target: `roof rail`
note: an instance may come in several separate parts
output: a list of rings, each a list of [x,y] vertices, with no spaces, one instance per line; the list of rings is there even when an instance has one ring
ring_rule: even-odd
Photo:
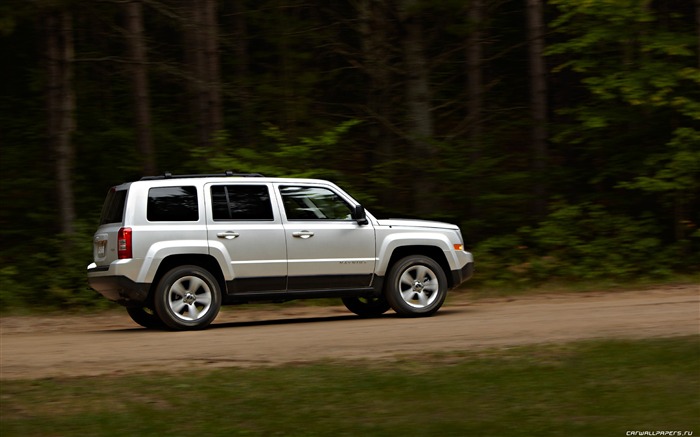
[[[217,177],[264,177],[264,175],[257,173],[238,173],[231,170],[227,170],[223,173],[217,174],[201,174],[179,175],[175,175],[168,171],[164,172],[164,175],[152,176],[145,176],[139,179],[143,181],[152,180],[156,180],[190,178]]]

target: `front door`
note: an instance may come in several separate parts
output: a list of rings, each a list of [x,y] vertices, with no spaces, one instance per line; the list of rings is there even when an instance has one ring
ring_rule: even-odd
[[[351,218],[351,208],[348,201],[327,187],[311,185],[277,185],[284,209],[284,221],[288,266],[288,291],[355,289],[367,287],[371,285],[375,262],[375,232],[371,224],[361,225]]]

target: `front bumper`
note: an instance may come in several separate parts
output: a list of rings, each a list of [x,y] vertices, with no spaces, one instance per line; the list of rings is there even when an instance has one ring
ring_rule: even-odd
[[[150,284],[146,283],[137,283],[124,276],[106,275],[98,275],[104,272],[103,268],[90,266],[88,269],[88,283],[90,287],[100,293],[107,299],[118,303],[125,306],[131,306],[145,303],[147,301],[150,289]]]
[[[459,286],[459,285],[472,277],[474,273],[474,262],[470,262],[460,269],[451,271],[452,275],[452,283],[451,281],[452,288]]]

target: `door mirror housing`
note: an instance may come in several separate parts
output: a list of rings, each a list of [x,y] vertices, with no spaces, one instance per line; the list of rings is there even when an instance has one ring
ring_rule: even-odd
[[[352,207],[352,211],[351,215],[352,219],[357,221],[357,223],[361,225],[365,225],[369,223],[366,217],[366,213],[364,207],[361,205],[356,205]]]

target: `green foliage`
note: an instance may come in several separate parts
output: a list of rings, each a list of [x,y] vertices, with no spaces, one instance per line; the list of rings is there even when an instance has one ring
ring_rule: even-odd
[[[658,274],[667,248],[684,254],[672,257],[679,269],[693,269],[700,251],[700,70],[697,65],[697,23],[690,2],[638,0],[551,0],[545,4],[547,62],[553,69],[548,85],[550,107],[548,169],[541,175],[533,167],[528,103],[526,14],[523,0],[505,0],[484,6],[482,23],[469,23],[465,1],[416,2],[424,45],[420,48],[429,67],[428,93],[433,136],[425,139],[435,152],[422,156],[411,150],[406,102],[409,73],[405,67],[404,29],[395,2],[347,2],[264,0],[217,3],[224,126],[210,149],[193,148],[197,130],[192,102],[192,64],[196,59],[183,42],[192,36],[193,22],[183,3],[159,2],[144,4],[144,35],[147,47],[153,140],[159,173],[219,172],[226,169],[271,175],[327,178],[340,183],[376,214],[440,219],[460,224],[468,244],[476,245],[480,276],[526,282],[560,276]],[[89,242],[105,192],[110,186],[142,176],[136,135],[123,3],[86,0],[12,1],[0,2],[0,47],[5,77],[0,83],[0,225],[3,241],[0,251],[0,298],[15,305],[93,305],[84,288],[84,268],[90,261]],[[46,137],[46,11],[70,11],[76,60],[72,65],[76,102],[74,186],[80,241],[67,245],[56,233],[53,155]],[[476,27],[482,30],[483,81],[481,115],[469,114],[464,48]],[[655,247],[665,249],[649,256],[657,265],[645,272],[645,260],[623,255],[594,270],[599,257],[607,254],[606,241],[648,253]],[[534,207],[533,183],[547,180],[549,197],[569,200],[543,222]],[[418,173],[436,188],[433,208],[414,195],[414,178]],[[40,263],[48,263],[54,274],[39,281]],[[68,263],[60,264],[55,254],[71,246]],[[594,218],[602,223],[585,223],[593,234],[585,235],[575,228]],[[541,227],[562,239],[560,245],[542,235]],[[642,233],[644,242],[634,241],[628,229]]]
[[[670,274],[674,266],[669,251],[665,250],[658,231],[659,227],[652,215],[643,215],[637,218],[610,213],[599,205],[585,203],[578,205],[558,204],[547,219],[529,233],[540,254],[551,259],[547,266],[545,274],[558,276],[562,273],[567,276],[585,279],[600,278],[611,276],[622,278],[631,278],[638,275],[661,276]]]
[[[287,134],[278,127],[268,123],[263,133],[266,143],[254,149],[247,147],[237,147],[231,144],[230,134],[226,132],[220,132],[213,147],[209,149],[203,148],[193,149],[191,153],[195,160],[202,162],[200,169],[234,169],[239,172],[254,173],[260,173],[271,176],[304,178],[338,176],[338,172],[332,170],[327,165],[337,151],[338,145],[343,135],[360,122],[359,120],[350,120],[341,123],[334,128],[313,137],[302,137],[295,140],[290,140]]]
[[[560,202],[553,205],[549,216],[535,227],[524,227],[514,234],[489,238],[474,249],[479,265],[479,275],[486,278],[485,283],[497,284],[508,283],[530,285],[556,279],[587,280],[614,278],[621,280],[639,278],[666,278],[683,262],[677,259],[678,247],[665,244],[656,221],[650,213],[635,218],[610,212],[600,205],[589,203],[574,205]]]
[[[30,258],[33,266],[36,266],[35,278],[40,278],[41,282],[34,289],[46,294],[41,299],[37,299],[36,305],[46,304],[51,307],[66,308],[94,308],[107,306],[107,301],[87,286],[86,272],[87,264],[92,258],[92,235],[94,231],[94,224],[78,223],[78,229],[75,234],[68,236],[60,235],[45,241],[47,252],[38,252]],[[32,268],[28,266],[27,271],[31,272]]]
[[[21,277],[19,269],[17,265],[5,265],[0,270],[0,307],[4,310],[12,309],[24,304],[26,297],[32,293],[31,285]]]
[[[550,25],[560,36],[560,40],[548,46],[547,54],[560,64],[553,71],[560,72],[569,69],[576,73],[581,83],[590,94],[577,106],[559,109],[561,114],[574,117],[577,123],[559,132],[556,138],[559,142],[575,141],[579,143],[622,132],[623,124],[630,123],[639,134],[635,136],[644,151],[645,142],[674,135],[663,121],[671,119],[684,124],[700,120],[700,71],[695,65],[695,37],[676,16],[671,16],[665,20],[679,24],[672,28],[661,24],[660,14],[651,8],[649,0],[593,0],[583,1],[555,0],[550,2],[559,9],[560,14]],[[656,134],[645,136],[650,130],[656,130]],[[626,116],[620,116],[619,111],[625,111]]]
[[[58,234],[52,237],[38,239],[25,246],[24,250],[11,257],[12,263],[0,269],[0,312],[21,311],[29,307],[34,309],[99,308],[110,304],[96,292],[88,287],[86,276],[86,268],[92,257],[92,235],[94,231],[94,223],[81,223],[77,224],[78,229],[74,235],[68,236]],[[2,256],[10,257],[6,249]]]
[[[700,191],[700,132],[691,128],[679,128],[674,131],[673,138],[669,141],[667,149],[662,153],[654,153],[645,160],[645,168],[654,173],[647,176],[638,176],[631,182],[624,182],[619,185],[624,188],[636,189],[647,192],[668,194],[672,196],[690,197],[686,200],[693,200],[693,196]]]
[[[679,14],[656,9],[650,0],[552,0],[560,14],[550,23],[556,34],[556,42],[548,46],[547,54],[558,64],[554,72],[572,74],[586,92],[578,98],[578,104],[557,108],[563,122],[555,130],[554,141],[562,147],[568,147],[577,165],[593,165],[596,172],[580,172],[571,177],[579,183],[593,186],[597,202],[624,206],[630,211],[648,211],[655,215],[661,228],[670,229],[676,244],[693,247],[689,239],[700,222],[700,103],[700,71],[697,67],[697,39],[690,21]],[[657,211],[652,211],[651,205],[661,205]],[[639,212],[627,214],[631,219]]]

